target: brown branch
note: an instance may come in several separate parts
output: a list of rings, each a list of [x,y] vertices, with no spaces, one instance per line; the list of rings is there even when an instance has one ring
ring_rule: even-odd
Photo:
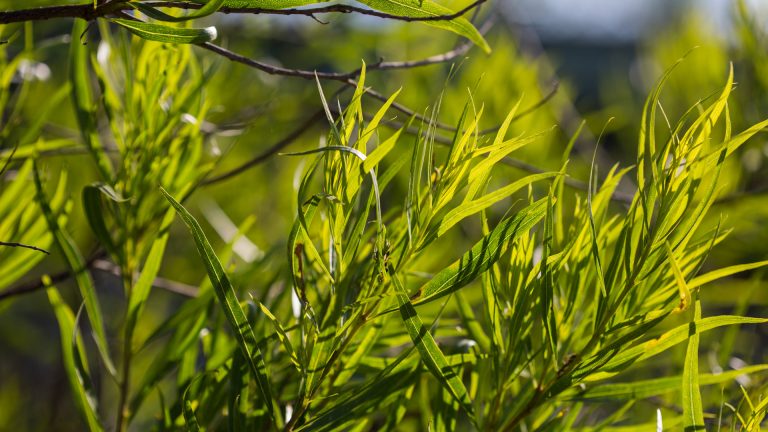
[[[161,277],[156,277],[151,286],[188,297],[196,297],[198,289],[196,287]],[[16,296],[33,293],[45,287],[40,278],[22,283],[0,292],[0,302]],[[86,270],[98,270],[107,272],[117,276],[121,276],[119,267],[109,261],[102,259],[104,252],[99,252],[90,257],[86,263]],[[65,270],[50,275],[51,282],[55,284],[63,282],[71,278],[73,274],[71,270]]]
[[[50,254],[47,250],[31,245],[24,244],[16,242],[6,242],[0,241],[0,246],[15,247],[17,247],[29,249],[44,253],[47,255],[51,255]]]
[[[356,69],[352,71],[344,73],[326,72],[321,72],[299,69],[286,68],[258,61],[236,53],[218,45],[209,42],[205,42],[197,45],[203,48],[219,55],[231,61],[243,64],[271,75],[288,76],[312,80],[318,79],[339,81],[344,83],[360,74],[360,69]]]
[[[415,17],[403,16],[384,13],[369,9],[348,5],[339,4],[321,7],[299,9],[295,8],[289,9],[241,8],[222,7],[217,12],[228,14],[297,15],[312,17],[317,14],[335,13],[367,15],[387,19],[411,22],[420,21],[449,21],[460,17],[483,4],[488,0],[477,0],[468,6],[452,14]],[[0,12],[0,24],[5,24],[30,21],[38,21],[59,18],[81,18],[89,21],[119,12],[133,11],[134,7],[126,2],[106,2],[94,8],[92,3],[72,5],[49,6]],[[191,10],[201,8],[203,4],[179,1],[154,1],[143,3],[150,6],[157,7]]]
[[[38,291],[44,287],[43,281],[40,278],[22,283],[0,292],[0,302],[9,298]],[[73,276],[72,270],[65,270],[50,275],[50,279],[54,284],[65,281]],[[86,262],[86,269],[90,267],[96,259],[98,259],[103,253],[102,251],[91,256]]]

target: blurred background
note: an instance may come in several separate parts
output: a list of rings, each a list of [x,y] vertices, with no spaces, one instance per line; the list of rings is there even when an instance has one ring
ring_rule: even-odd
[[[451,63],[404,70],[369,72],[367,83],[386,96],[403,87],[398,101],[424,114],[439,106],[438,119],[449,124],[456,122],[468,100],[484,109],[482,127],[497,126],[519,99],[521,110],[533,109],[513,125],[510,135],[542,133],[537,142],[516,154],[522,163],[493,181],[501,183],[520,175],[519,169],[529,165],[543,169],[558,169],[565,145],[583,120],[587,125],[577,141],[568,170],[573,179],[586,182],[594,151],[600,176],[616,163],[626,166],[634,164],[643,100],[665,70],[685,56],[666,86],[661,100],[665,114],[673,123],[698,101],[722,90],[731,63],[738,83],[729,108],[734,131],[740,131],[768,116],[768,1],[600,0],[490,0],[473,19],[479,28],[489,24],[486,36],[493,50],[488,56],[475,48]],[[453,49],[460,41],[453,34],[422,25],[340,14],[319,16],[322,23],[307,17],[217,15],[206,19],[219,28],[219,43],[242,55],[284,67],[343,72],[381,60],[416,60]],[[209,160],[219,160],[214,176],[254,158],[295,130],[321,107],[315,81],[269,75],[194,49],[202,65],[217,67],[203,92],[211,108],[204,121],[210,132],[205,144]],[[0,430],[77,430],[82,426],[72,405],[60,358],[57,326],[43,291],[0,299]],[[236,281],[258,291],[278,272],[297,204],[284,197],[292,195],[302,159],[276,155],[235,176],[203,188],[192,197],[188,207],[200,216],[211,236],[220,245],[230,229],[252,215],[257,222],[238,249]],[[750,141],[725,165],[720,198],[708,222],[734,229],[726,241],[714,251],[705,266],[713,268],[768,259],[768,142],[763,134]],[[67,81],[67,57],[71,20],[61,19],[34,23],[35,59],[26,61],[11,78],[11,102],[21,82],[28,82],[26,103],[17,107],[16,123],[6,124],[0,151],[4,157],[42,106],[55,110],[43,132],[46,138],[78,136],[69,97],[50,107],[51,95]],[[705,314],[737,312],[755,316],[767,316],[768,286],[759,272],[743,274],[707,288],[702,294]],[[702,346],[710,350],[710,370],[765,361],[765,329],[750,328],[748,332],[722,331],[703,337]],[[180,289],[193,289],[205,275],[185,233],[176,226],[161,273]],[[108,318],[108,330],[120,327],[124,305],[118,279],[108,271],[93,271]],[[86,154],[59,153],[45,156],[47,167],[69,167],[71,191],[78,191],[97,176]],[[183,301],[185,295],[159,288],[151,294],[143,328],[152,329]],[[84,252],[93,249],[94,242],[77,199],[68,226]],[[10,60],[24,48],[19,25],[0,26],[1,51]],[[318,122],[283,151],[296,151],[317,146],[326,129]],[[453,245],[439,261],[453,260],[478,234],[460,231],[447,243]],[[60,3],[40,0],[0,0],[0,11]],[[22,281],[32,283],[44,272],[59,272],[66,264],[47,259]],[[324,93],[331,98],[342,86],[331,81],[322,83]],[[408,119],[395,111],[386,119],[395,125]],[[60,288],[75,297],[74,284],[66,281]],[[469,1],[441,1],[457,10]],[[622,194],[634,191],[630,181],[619,186]],[[381,104],[374,101],[364,102],[372,112]],[[343,105],[350,92],[337,96]],[[95,33],[87,43],[98,45]]]

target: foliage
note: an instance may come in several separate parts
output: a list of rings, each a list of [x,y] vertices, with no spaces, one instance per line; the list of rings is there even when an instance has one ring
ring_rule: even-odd
[[[81,423],[53,425],[58,429],[255,430],[620,430],[624,428],[759,429],[768,408],[762,376],[768,363],[723,372],[719,365],[737,354],[736,338],[767,321],[741,303],[725,311],[707,307],[707,291],[747,271],[759,276],[766,257],[713,266],[710,257],[727,245],[730,223],[712,217],[733,162],[768,125],[768,120],[747,116],[753,109],[735,85],[734,68],[719,78],[718,91],[685,108],[674,122],[661,102],[662,93],[684,94],[683,84],[669,84],[689,59],[680,59],[661,76],[637,114],[634,166],[599,169],[596,142],[591,163],[579,165],[571,150],[583,151],[586,124],[552,132],[568,92],[550,100],[535,84],[539,63],[506,55],[487,62],[513,62],[540,101],[500,93],[486,106],[476,101],[480,89],[458,96],[447,80],[443,96],[422,114],[409,108],[422,95],[407,85],[387,96],[376,92],[378,69],[411,69],[409,62],[368,63],[348,73],[292,69],[247,58],[212,43],[220,31],[198,24],[218,12],[302,13],[326,5],[306,0],[291,2],[215,0],[184,5],[185,14],[150,2],[97,2],[66,9],[76,19],[68,42],[67,77],[45,107],[29,107],[36,81],[16,78],[46,51],[35,44],[32,17],[22,26],[0,27],[10,46],[1,57],[2,182],[0,186],[0,313],[11,316],[17,294],[38,291],[59,331],[25,343],[33,353],[57,336],[67,396]],[[227,158],[260,133],[214,123],[231,66],[201,55],[203,50],[280,77],[310,78],[320,109],[307,120],[327,119],[321,142],[290,153],[282,150],[310,127],[303,126],[250,162],[230,169]],[[429,0],[365,0],[345,11],[425,24],[455,33],[487,52],[491,46],[465,14],[484,2],[451,9]],[[268,159],[275,170],[238,187],[214,186]],[[211,201],[248,203],[239,228]],[[743,40],[756,71],[763,71],[754,28],[744,26]],[[715,353],[711,336],[725,330],[731,341],[707,364],[705,354]],[[77,132],[61,138],[50,129],[57,115]],[[56,159],[69,151],[85,156],[66,167]],[[450,60],[472,45],[466,42],[443,55]],[[522,160],[538,151],[543,169]],[[0,404],[15,390],[10,383],[0,390]],[[117,276],[114,281],[96,277],[99,267]],[[169,300],[163,288],[188,296]],[[505,173],[505,164],[526,172],[522,175]],[[334,82],[342,86],[329,98],[326,88]],[[212,237],[196,208],[219,235]],[[618,190],[622,182],[635,186],[629,193]],[[262,251],[250,238],[271,246]],[[488,116],[497,127],[482,128]]]

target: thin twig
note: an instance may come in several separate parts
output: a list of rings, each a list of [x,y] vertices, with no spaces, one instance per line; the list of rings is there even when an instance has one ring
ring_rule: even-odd
[[[188,297],[196,297],[198,291],[197,287],[161,277],[156,277],[151,286]],[[42,280],[38,278],[15,286],[0,292],[0,302],[7,299],[21,295],[33,293],[44,288]],[[122,276],[117,265],[103,259],[104,253],[100,252],[90,257],[86,263],[86,269],[91,270],[98,270],[108,272],[116,276]],[[73,276],[72,270],[65,270],[49,275],[53,284],[64,282]]]
[[[15,247],[19,247],[33,250],[41,252],[46,254],[47,255],[51,255],[49,254],[51,253],[44,249],[31,245],[15,242],[6,242],[0,241],[0,246]]]
[[[37,280],[33,280],[19,284],[0,292],[0,302],[9,298],[15,297],[20,295],[32,293],[44,288],[44,284],[40,278],[35,279]],[[53,285],[67,280],[73,276],[72,270],[65,270],[49,275]],[[96,259],[100,258],[103,254],[103,252],[99,252],[92,255],[86,262],[86,269],[90,267]]]

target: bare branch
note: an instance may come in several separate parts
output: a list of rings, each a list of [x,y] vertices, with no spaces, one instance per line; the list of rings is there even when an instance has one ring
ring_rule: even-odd
[[[15,247],[19,247],[33,250],[41,252],[47,254],[45,255],[50,255],[50,254],[47,250],[31,245],[24,244],[15,242],[4,242],[0,241],[0,246]]]
[[[20,295],[32,293],[44,288],[44,284],[40,278],[19,284],[0,292],[0,302],[9,298],[15,297]],[[73,276],[72,270],[65,270],[49,275],[53,284],[59,283],[67,280]],[[86,262],[86,268],[90,268],[94,261],[102,256],[105,252],[101,251],[93,254]]]
[[[196,297],[198,291],[197,287],[161,277],[156,277],[151,286],[188,297]],[[21,295],[33,293],[44,288],[44,285],[41,279],[36,279],[15,286],[0,292],[0,302],[7,299]],[[105,253],[99,252],[91,257],[86,263],[86,269],[93,270],[98,270],[110,273],[116,276],[121,276],[119,267],[113,263],[102,258]],[[71,278],[74,274],[69,270],[66,270],[50,275],[51,282],[55,284],[63,282]]]

